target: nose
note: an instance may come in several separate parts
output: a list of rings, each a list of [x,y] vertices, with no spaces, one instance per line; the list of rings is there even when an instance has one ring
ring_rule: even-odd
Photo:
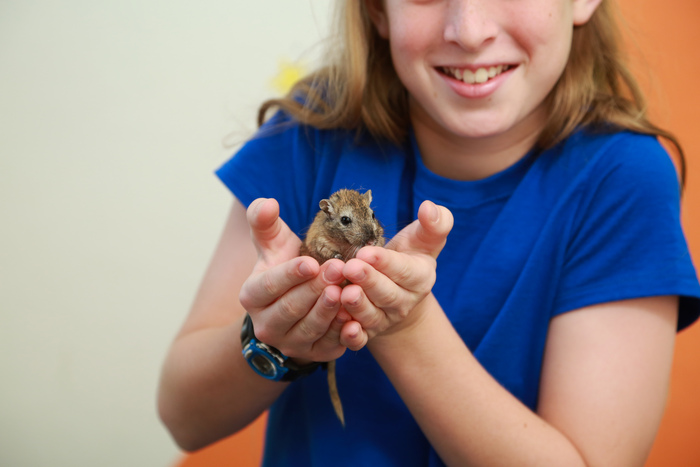
[[[446,11],[444,34],[444,39],[448,42],[456,43],[466,50],[477,50],[495,38],[498,32],[498,27],[497,23],[490,13],[489,0],[449,0],[449,6]]]

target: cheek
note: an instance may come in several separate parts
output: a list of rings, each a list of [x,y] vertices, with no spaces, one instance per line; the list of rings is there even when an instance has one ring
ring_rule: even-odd
[[[550,13],[527,11],[518,12],[519,21],[512,17],[512,25],[511,34],[526,53],[530,62],[530,71],[553,80],[553,74],[558,78],[566,64],[570,50],[573,31],[573,27],[567,11],[559,5],[550,5]]]
[[[417,34],[412,34],[408,31],[399,30],[392,33],[390,44],[393,59],[396,64],[403,68],[411,66],[420,55],[424,47],[422,38]]]
[[[535,45],[546,45],[559,44],[568,37],[570,39],[573,23],[571,7],[567,1],[557,0],[526,0],[512,4],[512,8],[504,9],[502,13],[506,16],[503,20],[511,34],[521,41]]]
[[[394,61],[405,68],[416,64],[429,53],[439,42],[442,37],[439,18],[429,10],[410,8],[405,8],[393,14],[394,19],[390,24],[390,45]]]
[[[405,87],[412,91],[413,84],[422,73],[419,68],[420,45],[415,37],[397,35],[392,37],[390,45],[391,51],[391,57],[394,68],[399,78]]]

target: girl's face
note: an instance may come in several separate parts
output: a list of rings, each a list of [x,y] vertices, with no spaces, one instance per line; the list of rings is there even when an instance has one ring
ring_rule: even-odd
[[[393,62],[398,75],[411,96],[411,116],[415,126],[425,126],[443,135],[464,138],[480,138],[504,135],[511,131],[514,135],[540,132],[546,117],[543,102],[562,73],[569,55],[574,25],[583,24],[589,19],[600,0],[387,0],[376,2],[368,0],[373,21],[381,36],[390,41]]]

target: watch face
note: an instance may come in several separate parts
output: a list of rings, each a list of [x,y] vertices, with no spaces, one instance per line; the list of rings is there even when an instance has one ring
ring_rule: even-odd
[[[269,378],[273,378],[276,374],[277,370],[274,364],[265,356],[261,354],[254,354],[250,360],[250,362],[259,373]]]

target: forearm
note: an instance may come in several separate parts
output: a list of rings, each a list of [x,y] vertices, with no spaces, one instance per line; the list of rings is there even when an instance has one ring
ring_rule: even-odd
[[[431,294],[421,306],[427,306],[421,322],[402,332],[388,336],[380,336],[370,341],[369,348],[392,382],[433,446],[447,465],[463,466],[468,465],[584,465],[583,460],[574,445],[562,434],[521,403],[488,374],[469,351]]]
[[[256,418],[269,407],[288,385],[284,383],[269,381],[255,374],[242,357],[240,338],[241,319],[225,326],[201,329],[178,337],[173,344],[163,369],[158,398],[160,416],[179,446],[186,450],[196,450],[240,430]]]

